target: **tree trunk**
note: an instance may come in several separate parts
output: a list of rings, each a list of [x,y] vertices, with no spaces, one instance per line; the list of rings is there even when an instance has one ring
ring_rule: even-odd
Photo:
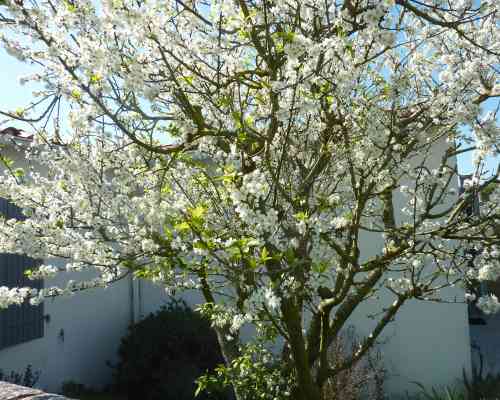
[[[228,340],[228,338],[230,333],[228,329],[216,327],[218,328],[215,328],[216,334],[221,352],[224,359],[225,364],[229,367],[234,360],[239,357],[238,342],[238,338],[233,338],[232,340]],[[233,391],[235,400],[244,400],[243,396],[239,393],[237,388],[233,386]]]
[[[312,375],[305,343],[305,339],[302,332],[301,315],[300,311],[296,304],[291,300],[283,300],[281,308],[289,337],[289,343],[294,366],[297,376],[297,385],[294,391],[293,396],[294,400],[322,400],[321,392],[315,383]]]

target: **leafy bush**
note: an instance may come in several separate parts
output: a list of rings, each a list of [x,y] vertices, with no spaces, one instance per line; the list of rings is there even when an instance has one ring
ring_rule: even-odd
[[[114,367],[114,387],[117,392],[127,394],[130,399],[159,400],[192,400],[194,396],[196,379],[205,373],[214,370],[216,366],[223,362],[215,334],[211,328],[209,322],[187,306],[184,302],[172,301],[172,302],[129,328],[128,334],[122,339],[119,349],[119,362]],[[219,398],[212,394],[209,398],[202,394],[197,398],[213,400]]]
[[[472,369],[472,377],[469,379],[464,369],[463,374],[463,382],[466,389],[468,400],[495,400],[500,399],[500,373],[494,374],[489,372],[485,376],[484,371],[484,359],[483,355],[479,349],[475,349],[478,351],[479,361],[479,366],[473,364]]]
[[[70,380],[68,381],[64,381],[62,384],[62,393],[64,396],[71,397],[79,397],[87,394],[92,391],[84,385],[80,383]]]
[[[38,381],[41,373],[40,371],[33,371],[32,365],[28,364],[24,372],[20,373],[12,370],[9,374],[5,374],[1,368],[0,370],[0,381],[3,381],[27,387],[34,387]]]
[[[61,394],[70,398],[81,400],[123,400],[126,398],[112,393],[108,390],[96,390],[86,386],[83,384],[70,380],[63,382],[62,386],[62,390]]]
[[[260,400],[290,400],[290,394],[294,379],[293,372],[276,357],[270,350],[265,347],[264,341],[258,339],[256,343],[247,343],[241,347],[241,356],[237,358],[228,366],[222,364],[215,369],[215,373],[203,375],[197,381],[198,388],[196,393],[206,393],[210,394],[219,392],[231,385],[237,390],[241,399],[249,400],[253,400],[257,398]]]
[[[460,390],[456,388],[447,387],[440,389],[433,387],[430,389],[426,389],[423,385],[419,383],[415,383],[420,389],[419,393],[413,396],[407,395],[407,400],[466,400],[465,394]]]

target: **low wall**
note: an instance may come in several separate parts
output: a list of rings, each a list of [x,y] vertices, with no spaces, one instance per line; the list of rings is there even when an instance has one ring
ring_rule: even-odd
[[[51,394],[45,393],[37,389],[28,388],[0,381],[0,400],[72,400],[60,395],[55,394]]]

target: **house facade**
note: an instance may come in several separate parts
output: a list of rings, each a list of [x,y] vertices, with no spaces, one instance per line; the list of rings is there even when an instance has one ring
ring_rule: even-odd
[[[97,387],[110,382],[112,372],[105,362],[115,360],[118,347],[130,324],[158,308],[169,299],[163,289],[148,282],[127,278],[106,289],[93,289],[64,298],[55,298],[46,301],[43,306],[31,310],[21,307],[0,312],[0,368],[6,372],[24,370],[28,364],[41,373],[38,387],[47,391],[58,391],[64,381],[73,381],[87,385]],[[463,303],[451,304],[433,304],[414,301],[408,302],[394,320],[386,329],[379,346],[384,364],[388,371],[387,392],[392,393],[414,392],[416,387],[412,382],[416,381],[427,386],[455,384],[461,376],[463,370],[470,371],[471,359],[467,305]],[[351,322],[359,336],[367,335],[376,322],[366,316],[392,301],[389,293],[382,292],[378,299],[365,303],[354,315]],[[21,147],[29,142],[29,137],[16,130],[11,130],[0,135],[3,146],[1,152],[17,162],[23,164]],[[0,271],[10,270],[9,275],[0,275],[0,287],[23,282],[22,260],[15,262],[7,255],[0,258]],[[381,238],[368,234],[362,241],[363,248],[374,253],[383,248]],[[65,280],[71,279],[71,273],[42,282],[44,286],[63,285]],[[460,288],[449,288],[447,296],[463,298],[464,294]],[[184,296],[188,304],[195,305],[200,299],[193,293]]]

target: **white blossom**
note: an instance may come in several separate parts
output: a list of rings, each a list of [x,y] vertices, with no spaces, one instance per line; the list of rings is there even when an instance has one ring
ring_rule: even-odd
[[[478,299],[476,305],[477,303],[478,308],[486,314],[492,314],[498,312],[500,309],[500,303],[498,302],[498,298],[494,295],[492,294],[490,295],[482,296]]]

